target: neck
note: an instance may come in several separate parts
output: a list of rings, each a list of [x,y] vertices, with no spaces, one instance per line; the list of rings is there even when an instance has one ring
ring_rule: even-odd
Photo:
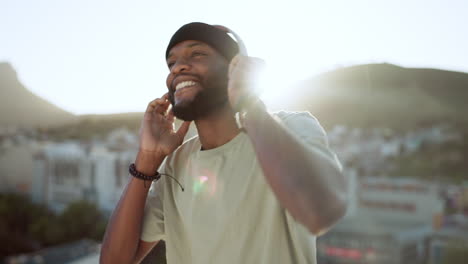
[[[237,136],[240,131],[237,125],[234,114],[232,110],[229,106],[229,103],[224,106],[216,110],[211,114],[207,116],[202,119],[195,120],[195,122],[202,147],[202,149],[206,150],[215,148],[225,144]]]

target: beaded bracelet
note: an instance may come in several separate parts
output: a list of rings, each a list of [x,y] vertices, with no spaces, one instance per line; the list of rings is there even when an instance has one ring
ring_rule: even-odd
[[[152,176],[148,176],[138,171],[137,171],[136,167],[134,163],[132,163],[129,167],[129,172],[132,176],[146,181],[147,180],[151,181],[158,180],[160,179],[161,175],[159,172],[156,172],[156,174]]]
[[[129,167],[129,173],[134,177],[139,179],[144,180],[144,185],[146,188],[146,182],[147,180],[152,182],[153,181],[158,180],[160,179],[162,175],[168,176],[178,183],[178,184],[181,188],[182,191],[184,191],[184,189],[182,185],[173,177],[169,175],[165,174],[162,174],[158,172],[155,173],[157,174],[150,176],[146,175],[138,171],[137,171],[136,167],[134,163],[131,163]]]

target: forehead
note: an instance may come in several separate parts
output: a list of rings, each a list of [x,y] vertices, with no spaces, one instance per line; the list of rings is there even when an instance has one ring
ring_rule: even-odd
[[[167,59],[171,58],[173,56],[178,53],[183,51],[189,49],[196,47],[202,47],[202,48],[214,50],[212,47],[205,43],[200,41],[192,40],[185,40],[187,41],[183,41],[177,44],[173,47],[169,51]]]

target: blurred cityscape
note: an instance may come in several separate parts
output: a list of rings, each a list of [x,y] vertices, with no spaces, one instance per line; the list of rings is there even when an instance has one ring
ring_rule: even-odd
[[[328,119],[318,116],[326,125],[330,144],[339,157],[349,182],[347,215],[327,233],[317,239],[317,263],[402,263],[451,264],[468,263],[468,127],[465,123],[447,121],[419,122],[412,126],[355,126],[348,124],[327,124]],[[0,216],[1,259],[5,263],[72,263],[76,264],[97,263],[100,244],[107,220],[118,200],[128,179],[128,165],[134,161],[138,144],[138,124],[142,115],[129,117],[130,122],[119,120],[111,124],[104,117],[89,117],[80,121],[54,127],[14,125],[8,124],[0,127]],[[160,244],[148,258],[153,263],[164,263],[164,244]],[[191,128],[188,137],[194,136],[195,131]]]
[[[468,248],[468,180],[461,178],[444,176],[442,171],[433,170],[432,175],[406,175],[399,171],[402,167],[398,158],[424,155],[431,156],[424,165],[437,167],[465,165],[468,152],[455,146],[467,146],[468,136],[447,124],[442,124],[403,133],[396,133],[389,129],[374,129],[368,130],[337,125],[329,131],[330,144],[337,152],[349,181],[349,204],[347,216],[325,235],[318,239],[317,248],[319,263],[442,263],[449,255]],[[71,204],[84,200],[93,204],[107,217],[113,210],[127,181],[129,164],[133,162],[136,154],[137,134],[125,128],[112,130],[103,140],[86,141],[70,140],[59,142],[47,140],[45,135],[33,130],[1,130],[0,150],[3,159],[11,161],[12,167],[29,165],[16,162],[20,152],[32,152],[30,168],[25,168],[33,175],[7,175],[2,178],[1,191],[19,193],[29,196],[32,202],[45,205],[56,213],[63,212]],[[98,252],[97,244],[85,239],[69,249],[77,253],[76,247],[83,248],[83,257]],[[53,263],[49,262],[21,262],[25,255],[7,263]],[[30,258],[41,259],[41,253],[33,253]]]

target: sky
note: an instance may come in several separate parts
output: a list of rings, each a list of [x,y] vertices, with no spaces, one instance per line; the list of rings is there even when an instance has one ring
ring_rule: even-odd
[[[166,93],[165,79],[168,73],[164,56],[166,47],[171,36],[180,26],[193,21],[224,25],[234,30],[245,42],[249,55],[265,59],[267,67],[264,78],[266,88],[262,95],[267,104],[280,100],[285,93],[298,92],[291,88],[295,82],[341,67],[358,64],[387,62],[406,67],[432,68],[468,72],[468,0],[399,0],[385,1],[381,0],[273,1],[235,0],[231,1],[209,0],[192,1],[88,0],[0,0],[0,62],[10,62],[17,72],[20,80],[29,90],[62,108],[75,114],[96,114],[144,111],[148,102]]]

